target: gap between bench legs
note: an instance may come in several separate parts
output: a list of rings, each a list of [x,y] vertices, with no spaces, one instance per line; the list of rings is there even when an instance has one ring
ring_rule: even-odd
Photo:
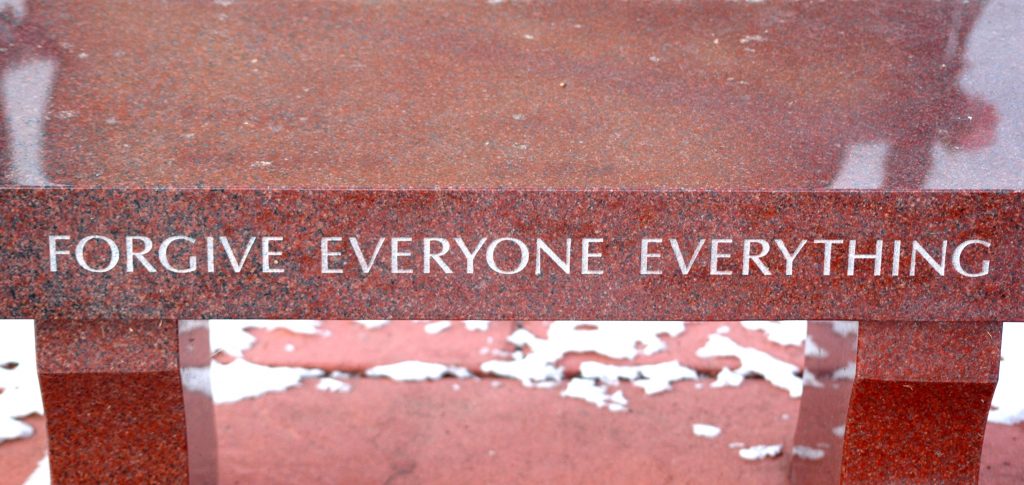
[[[202,409],[203,403],[183,389],[179,355],[180,345],[178,320],[82,320],[36,319],[36,342],[39,378],[46,415],[52,478],[55,483],[141,483],[155,480],[168,483],[185,483],[189,481],[188,426],[186,422],[186,400],[194,401],[190,407]],[[212,431],[212,405],[208,405],[208,426]],[[208,337],[205,356],[209,361]]]
[[[859,324],[856,373],[847,411],[841,473],[843,483],[879,483],[921,481],[977,483],[983,440],[992,397],[998,377],[1002,322],[921,322],[867,321]]]

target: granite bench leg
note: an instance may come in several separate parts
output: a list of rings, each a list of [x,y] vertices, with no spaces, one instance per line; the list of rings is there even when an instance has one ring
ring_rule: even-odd
[[[177,320],[124,320],[120,321],[36,320],[39,375],[46,415],[53,483],[189,483],[189,442],[186,423],[186,400],[179,368],[179,328]],[[206,438],[198,437],[196,443],[209,442],[212,432]],[[212,449],[192,451],[211,453]]]
[[[841,475],[842,483],[898,483],[936,482],[977,483],[987,417],[998,375],[1002,323],[861,321],[859,329],[856,373],[847,413]]]

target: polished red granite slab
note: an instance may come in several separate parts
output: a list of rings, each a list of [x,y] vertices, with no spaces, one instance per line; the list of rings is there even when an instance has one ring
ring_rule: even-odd
[[[108,321],[229,317],[287,318],[684,319],[798,318],[961,322],[964,342],[984,337],[988,322],[1024,317],[1022,266],[1024,95],[1020,89],[1024,5],[1014,2],[733,3],[729,2],[553,4],[422,2],[98,2],[23,2],[0,11],[0,80],[4,121],[0,195],[0,317]],[[57,425],[79,419],[62,396],[77,396],[100,408],[110,394],[134,403],[145,394],[130,387],[161,375],[154,422],[180,424],[181,383],[167,365],[159,373],[109,379],[71,388],[68,380],[50,380],[46,409],[57,408]],[[879,380],[901,403],[853,413],[872,380],[856,382],[850,415],[875,432],[905,405],[930,403],[937,394],[900,394],[902,374]],[[113,347],[78,358],[73,347],[46,344],[46,368],[86,369],[94,359],[132,371],[137,348]],[[565,273],[552,258],[541,272],[539,238],[573,256]],[[491,242],[470,272],[471,256],[460,259],[456,240]],[[850,477],[873,455],[870,448],[849,446],[844,458]],[[381,257],[368,264],[344,247],[355,236],[365,250],[382,241]],[[989,384],[957,383],[952,391],[983,398]],[[40,341],[67,342],[66,329],[47,324]],[[443,266],[430,257],[429,237],[451,250]],[[978,433],[982,398],[961,423]],[[57,457],[58,474],[86,473],[82,467]],[[127,323],[93,324],[92,332],[120,332]],[[239,260],[248,238],[262,238],[248,259]],[[787,255],[806,239],[806,249],[790,268]],[[938,355],[908,345],[933,368]],[[116,455],[121,470],[139,455]],[[130,240],[151,259],[134,258]],[[56,455],[75,457],[73,448],[55,448]],[[976,466],[968,451],[957,466]]]
[[[0,191],[5,226],[20,237],[0,240],[11,279],[0,295],[0,316],[17,317],[58,314],[71,318],[98,318],[114,312],[122,317],[424,319],[671,319],[684,320],[817,318],[991,321],[1024,317],[1024,302],[1015,297],[1022,289],[1024,206],[1016,193],[940,193],[918,194],[849,193],[412,191],[149,191],[21,189]],[[806,240],[789,276],[783,250],[775,249],[761,260],[770,276],[750,264],[751,274],[743,275],[744,239],[780,240],[790,251]],[[916,255],[918,274],[909,276],[911,239],[938,257],[946,240],[944,275]],[[136,235],[152,238],[151,272],[127,254],[126,237]],[[850,240],[873,248],[881,240],[883,272],[875,276],[872,261],[850,259]],[[443,238],[452,248],[441,260],[450,273],[431,259],[432,272],[424,272],[426,237]],[[571,238],[568,274],[534,248],[537,237],[546,240],[561,259]],[[662,239],[649,247],[648,269],[662,274],[641,274],[640,257],[644,238]],[[590,274],[583,274],[582,245],[584,238],[602,239],[591,247]],[[693,265],[685,276],[673,254],[672,241]],[[955,247],[981,239],[991,247],[970,243],[959,255],[963,273],[953,270]],[[157,263],[156,247],[168,242],[166,266]],[[231,265],[251,243],[250,254],[237,273]],[[896,240],[904,241],[898,263],[889,255]],[[719,245],[719,258],[710,258],[714,238],[731,241]],[[473,258],[456,248],[461,237]],[[281,237],[263,250],[264,237]],[[820,240],[843,241],[829,250]],[[223,248],[222,235],[233,248],[231,257]],[[50,236],[66,235],[50,248]],[[74,253],[82,246],[84,266]],[[893,265],[900,267],[900,276],[890,276]],[[168,239],[185,235],[196,242]],[[323,239],[339,237],[326,248]],[[350,239],[358,236],[358,252]]]
[[[1019,17],[1022,6],[1012,1],[974,2],[751,3],[718,1],[557,3],[417,2],[175,2],[71,1],[27,2],[27,12],[16,25],[5,25],[0,62],[8,73],[7,114],[23,122],[7,134],[19,148],[7,158],[7,184],[88,187],[462,188],[784,190],[828,189],[846,166],[857,172],[869,171],[871,162],[851,155],[859,146],[876,143],[891,147],[883,156],[886,188],[918,189],[929,174],[948,188],[1022,188],[1024,179],[1010,167],[988,171],[984,161],[1019,159],[1023,133],[1016,114],[1024,104],[1020,90],[1002,88],[1018,80],[1021,25],[1001,20]]]

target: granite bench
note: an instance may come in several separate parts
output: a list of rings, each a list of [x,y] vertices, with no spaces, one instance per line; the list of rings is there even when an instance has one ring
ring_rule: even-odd
[[[812,3],[639,2],[526,4],[495,2],[94,2],[2,2],[0,69],[5,126],[0,197],[0,318],[35,318],[53,475],[56,482],[212,481],[212,415],[208,399],[183,391],[178,368],[210,359],[201,325],[177,325],[183,319],[240,318],[681,320],[792,319],[859,321],[856,376],[837,407],[804,400],[799,435],[814,435],[815,415],[846,422],[842,456],[813,469],[794,463],[794,482],[976,481],[985,421],[999,366],[999,321],[1022,319],[1024,94],[1018,89],[1024,33],[1022,5],[1014,2]]]

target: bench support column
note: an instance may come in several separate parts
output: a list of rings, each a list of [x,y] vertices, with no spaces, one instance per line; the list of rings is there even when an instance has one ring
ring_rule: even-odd
[[[36,320],[37,357],[48,430],[51,470],[54,483],[140,483],[156,480],[166,483],[185,483],[189,481],[189,456],[185,411],[186,401],[180,373],[178,321],[174,320]]]
[[[859,328],[856,374],[847,413],[841,475],[843,483],[937,482],[977,483],[981,453],[987,418],[998,375],[1002,324],[997,322],[978,323],[960,322],[906,322],[862,321]]]

